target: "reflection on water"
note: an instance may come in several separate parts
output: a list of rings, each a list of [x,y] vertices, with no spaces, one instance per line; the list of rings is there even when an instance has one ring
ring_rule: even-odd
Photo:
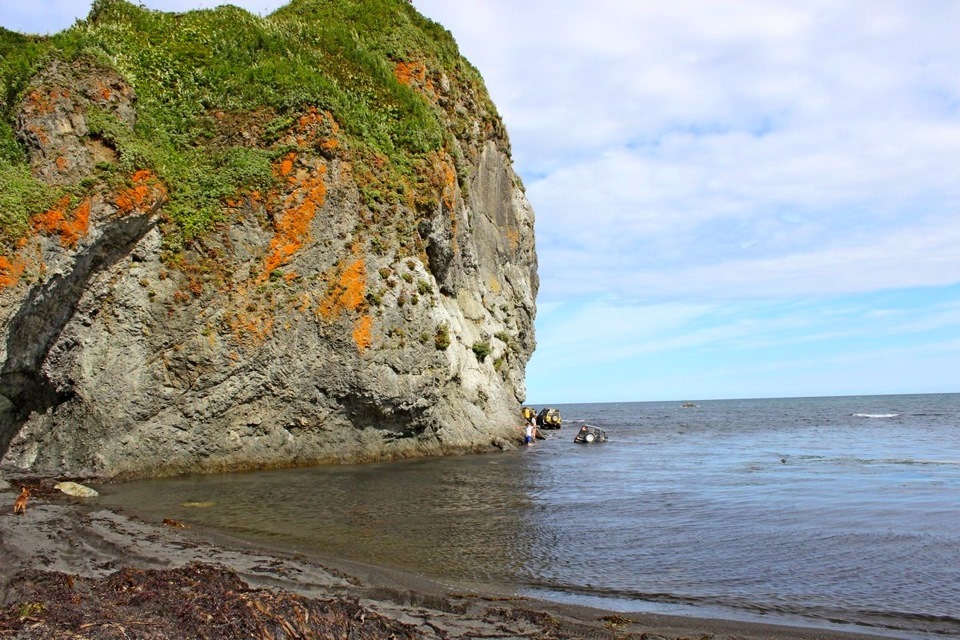
[[[387,463],[164,479],[101,487],[104,502],[189,522],[195,522],[227,532],[365,562],[466,582],[495,584],[524,573],[524,558],[530,557],[532,546],[542,541],[529,525],[529,516],[534,507],[530,492],[529,467],[522,458],[524,452],[499,455],[418,460]]]

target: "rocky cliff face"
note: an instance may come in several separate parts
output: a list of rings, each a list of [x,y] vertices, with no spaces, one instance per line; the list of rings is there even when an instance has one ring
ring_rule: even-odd
[[[169,211],[181,191],[174,172],[137,160],[124,136],[145,136],[138,96],[151,79],[127,77],[121,65],[84,55],[44,59],[10,107],[12,125],[34,178],[63,196],[51,207],[37,212],[0,258],[0,446],[4,464],[45,472],[124,477],[261,468],[462,452],[513,446],[524,389],[524,367],[534,348],[533,326],[537,280],[532,211],[511,165],[508,142],[497,117],[486,112],[484,97],[445,70],[420,61],[390,60],[396,80],[431,108],[446,128],[445,143],[417,154],[405,169],[415,180],[395,180],[397,160],[367,150],[335,110],[304,102],[286,110],[204,108],[205,144],[212,149],[258,150],[267,153],[270,180],[259,188],[241,188],[217,200],[215,222],[194,235],[185,233]]]

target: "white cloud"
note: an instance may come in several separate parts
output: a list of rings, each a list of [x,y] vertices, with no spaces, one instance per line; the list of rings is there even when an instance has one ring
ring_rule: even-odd
[[[484,74],[504,114],[536,212],[544,300],[587,292],[623,296],[626,289],[652,295],[687,295],[710,291],[713,296],[808,294],[874,290],[902,286],[936,286],[960,281],[953,245],[960,208],[960,70],[960,4],[952,2],[768,2],[764,1],[641,3],[614,0],[587,4],[570,1],[524,3],[522,10],[506,0],[447,3],[417,0],[417,6],[452,29],[463,49]],[[472,15],[482,6],[482,28],[473,26]]]
[[[643,291],[652,296],[691,296],[711,298],[784,297],[832,295],[916,287],[945,286],[960,282],[960,260],[957,249],[960,244],[960,223],[960,219],[948,228],[939,223],[933,226],[900,229],[871,239],[870,243],[837,241],[821,249],[760,259],[734,259],[707,265],[655,270],[645,269],[622,271],[618,284],[621,295],[629,291]]]

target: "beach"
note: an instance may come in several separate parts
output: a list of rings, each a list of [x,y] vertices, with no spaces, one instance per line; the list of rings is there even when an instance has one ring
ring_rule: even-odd
[[[881,637],[819,629],[601,610],[518,597],[506,591],[468,592],[409,574],[334,558],[316,557],[245,543],[181,521],[146,519],[65,495],[53,489],[54,479],[13,478],[0,495],[0,637],[23,638],[290,638],[313,637],[379,638],[668,638],[851,640]],[[18,486],[26,483],[34,493],[23,516],[11,513]]]

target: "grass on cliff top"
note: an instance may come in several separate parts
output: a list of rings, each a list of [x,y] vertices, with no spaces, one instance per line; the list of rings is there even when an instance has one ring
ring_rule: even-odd
[[[14,133],[16,110],[32,76],[54,58],[70,61],[83,57],[117,71],[137,91],[137,126],[132,135],[107,117],[91,116],[94,132],[113,142],[120,153],[120,175],[139,168],[153,168],[169,186],[170,202],[165,209],[187,240],[209,228],[219,215],[221,199],[244,188],[260,187],[272,179],[269,154],[263,150],[210,148],[212,112],[266,113],[281,117],[311,106],[334,113],[346,143],[359,152],[384,157],[401,170],[415,166],[415,159],[444,147],[446,132],[443,116],[422,96],[394,76],[396,62],[422,61],[431,69],[442,69],[452,80],[473,90],[493,113],[478,73],[462,59],[449,32],[417,13],[407,0],[295,0],[264,19],[232,6],[178,13],[153,11],[124,0],[95,0],[88,18],[51,37],[23,35],[0,28],[0,177],[14,175],[16,180],[0,180],[0,203],[23,202],[0,216],[0,243],[8,246],[42,199],[36,194],[46,188],[25,174],[26,156]]]

